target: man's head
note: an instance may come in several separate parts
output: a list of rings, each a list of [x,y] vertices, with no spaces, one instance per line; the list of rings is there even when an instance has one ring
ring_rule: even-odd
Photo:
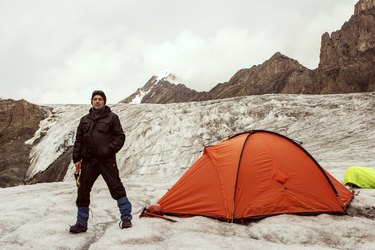
[[[106,96],[104,92],[100,90],[96,90],[92,92],[91,103],[95,110],[96,109],[100,109],[104,107],[106,103]]]

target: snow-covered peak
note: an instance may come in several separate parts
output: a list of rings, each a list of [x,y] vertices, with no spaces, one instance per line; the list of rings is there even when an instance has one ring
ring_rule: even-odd
[[[173,82],[176,78],[176,76],[175,75],[171,73],[169,69],[165,69],[167,70],[163,70],[154,75],[156,82],[156,83],[162,80],[166,80],[172,83],[173,83]]]
[[[167,81],[171,83],[176,84],[174,81],[176,80],[176,76],[170,72],[170,70],[166,69],[168,70],[163,70],[153,75],[150,79],[143,87],[138,89],[132,96],[131,94],[131,99],[125,99],[127,103],[134,104],[138,104],[142,103],[143,98],[149,93],[157,86],[159,82],[163,81]]]
[[[159,82],[163,81],[167,81],[171,83],[176,84],[174,81],[176,80],[176,76],[174,74],[170,73],[172,72],[168,69],[160,71],[158,73],[154,74],[142,88],[137,89],[137,91],[129,97],[124,100],[123,102],[133,104],[138,104],[142,103],[143,98],[149,93],[157,86]]]
[[[171,74],[170,71],[171,70],[165,69],[167,70],[163,70],[154,75],[155,76],[157,81],[158,81],[162,80],[166,78]]]

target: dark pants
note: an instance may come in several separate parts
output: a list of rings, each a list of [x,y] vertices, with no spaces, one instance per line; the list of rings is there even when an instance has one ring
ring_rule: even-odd
[[[113,199],[117,200],[123,197],[126,197],[126,192],[124,187],[121,181],[119,176],[119,172],[115,160],[110,159],[112,160],[98,161],[82,160],[81,168],[80,181],[80,186],[78,189],[78,193],[76,203],[77,207],[88,207],[90,203],[90,194],[92,187],[99,175],[103,175],[102,176],[106,183]]]

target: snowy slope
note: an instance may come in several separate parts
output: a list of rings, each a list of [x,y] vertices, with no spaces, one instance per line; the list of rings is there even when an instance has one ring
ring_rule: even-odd
[[[138,217],[144,206],[156,202],[178,178],[202,153],[203,145],[215,143],[235,133],[252,129],[265,129],[275,131],[302,142],[305,149],[326,169],[342,182],[345,169],[351,165],[361,165],[375,168],[375,118],[373,114],[375,109],[375,93],[314,96],[296,95],[264,95],[196,103],[160,105],[140,105],[118,104],[111,107],[119,115],[128,138],[118,156],[120,172],[129,197],[133,204],[134,227],[124,231],[118,228],[119,213],[115,202],[110,196],[104,181],[100,178],[93,188],[89,229],[87,233],[79,235],[69,235],[67,226],[75,221],[75,200],[76,190],[71,171],[67,175],[64,182],[39,184],[0,189],[0,249],[215,249],[375,249],[375,190],[358,190],[349,210],[350,216],[321,215],[309,216],[279,215],[245,225],[229,224],[202,217],[177,218],[178,223],[172,223],[159,219]],[[33,156],[29,174],[41,171],[62,152],[61,148],[71,145],[80,116],[85,114],[90,106],[64,105],[55,108],[49,118],[41,123],[45,136],[33,146]]]

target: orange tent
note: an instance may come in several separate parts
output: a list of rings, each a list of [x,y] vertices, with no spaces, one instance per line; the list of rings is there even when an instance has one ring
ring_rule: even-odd
[[[203,154],[157,203],[161,205],[165,214],[176,215],[199,215],[217,218],[232,222],[240,222],[246,219],[286,213],[311,214],[324,212],[333,213],[346,213],[346,209],[354,194],[320,166],[316,160],[298,144],[286,137],[273,132],[261,130],[255,130],[236,135],[225,141],[216,145],[205,147]]]

